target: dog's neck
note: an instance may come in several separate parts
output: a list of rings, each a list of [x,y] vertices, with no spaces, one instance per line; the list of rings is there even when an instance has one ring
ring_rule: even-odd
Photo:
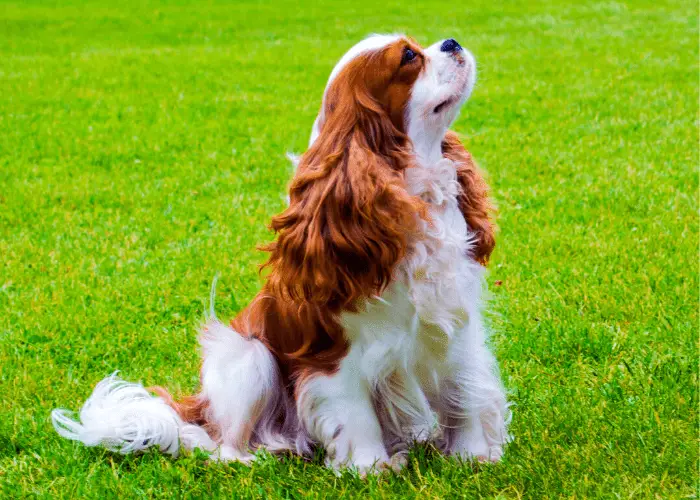
[[[441,128],[432,132],[425,130],[420,131],[420,133],[415,134],[415,137],[410,137],[412,143],[417,166],[425,168],[430,168],[438,163],[443,158],[442,145],[442,141],[447,130]]]

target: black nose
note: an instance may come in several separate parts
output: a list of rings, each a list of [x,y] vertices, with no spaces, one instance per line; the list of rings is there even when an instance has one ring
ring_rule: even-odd
[[[456,52],[461,50],[462,48],[457,41],[451,38],[444,41],[439,49],[443,52]]]

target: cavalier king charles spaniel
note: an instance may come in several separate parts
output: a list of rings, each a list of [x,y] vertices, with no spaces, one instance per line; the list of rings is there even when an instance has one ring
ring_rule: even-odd
[[[101,445],[124,454],[155,446],[172,455],[198,447],[210,452],[213,459],[249,461],[257,448],[308,454],[314,445],[325,448],[327,465],[353,467],[363,473],[401,466],[411,443],[429,441],[446,453],[468,459],[498,461],[508,440],[509,406],[480,312],[485,267],[495,243],[492,208],[485,181],[455,133],[448,130],[475,85],[475,58],[451,38],[425,48],[405,36],[373,35],[351,48],[332,69],[306,152],[295,161],[297,168],[289,189],[289,207],[271,220],[277,239],[268,246],[266,283],[254,300],[227,326],[212,315],[201,331],[201,386],[197,394],[175,401],[166,390],[126,382],[113,375],[100,382],[75,419],[65,410],[55,410],[51,418],[59,434],[90,446]]]

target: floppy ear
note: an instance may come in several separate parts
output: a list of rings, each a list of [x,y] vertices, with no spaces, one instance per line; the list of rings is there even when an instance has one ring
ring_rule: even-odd
[[[448,131],[443,139],[442,148],[444,156],[457,164],[457,176],[461,191],[458,199],[460,208],[469,227],[476,237],[476,243],[473,250],[473,257],[485,266],[495,245],[494,231],[495,227],[492,217],[495,210],[489,196],[489,189],[482,174],[475,164],[469,152],[467,152],[456,133]]]
[[[272,253],[265,266],[271,269],[267,284],[271,291],[281,297],[325,307],[335,311],[343,309],[355,310],[356,300],[379,294],[390,281],[395,265],[405,255],[408,239],[417,227],[417,218],[423,204],[406,192],[403,174],[410,157],[396,135],[396,130],[380,109],[370,110],[345,103],[346,110],[338,110],[328,118],[314,144],[302,157],[290,187],[290,205],[284,212],[272,219],[271,227],[277,234],[277,240],[265,248]]]

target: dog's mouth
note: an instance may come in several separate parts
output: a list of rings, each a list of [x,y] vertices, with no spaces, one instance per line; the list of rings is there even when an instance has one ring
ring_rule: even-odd
[[[455,97],[451,97],[441,102],[436,106],[434,107],[433,111],[434,115],[439,113],[454,103],[456,99]]]
[[[460,105],[466,100],[468,83],[468,72],[462,77],[457,80],[459,86],[458,90],[448,97],[441,101],[432,110],[433,114],[439,114],[456,105]]]

